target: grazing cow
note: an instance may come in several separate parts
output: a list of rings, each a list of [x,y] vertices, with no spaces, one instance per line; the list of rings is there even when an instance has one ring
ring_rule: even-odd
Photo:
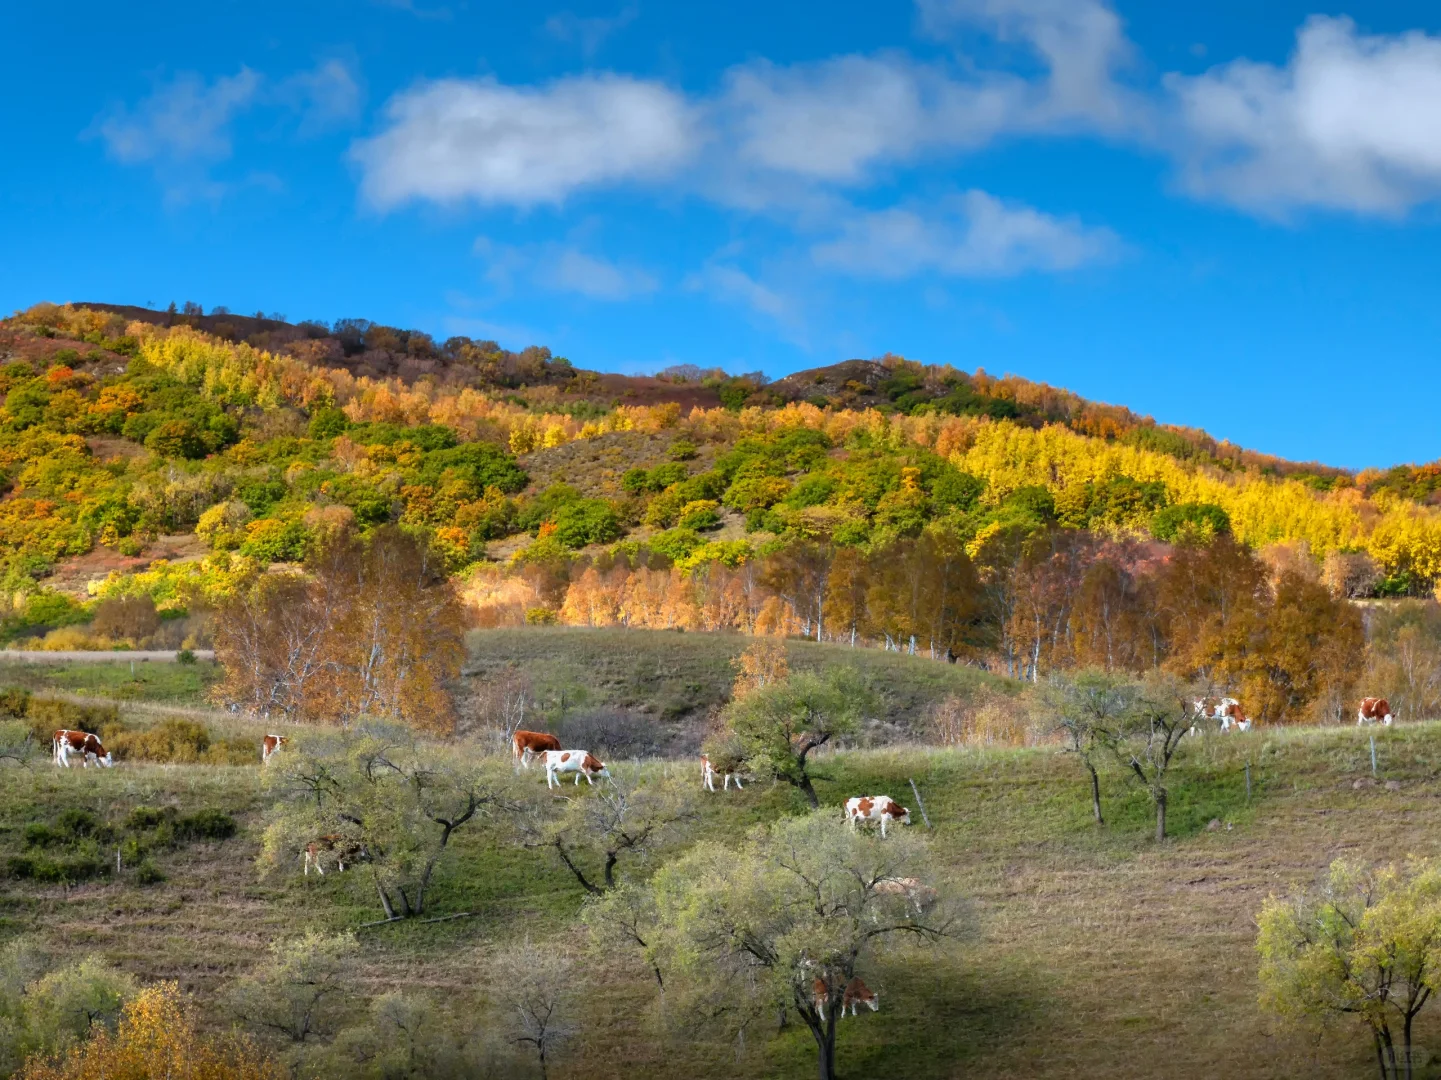
[[[1383,698],[1368,697],[1361,701],[1358,714],[1358,726],[1380,721],[1384,726],[1390,726],[1393,722],[1393,717],[1388,701]]]
[[[82,767],[88,767],[93,759],[98,766],[113,767],[113,756],[107,752],[96,735],[87,732],[64,729],[55,730],[52,739],[52,748],[54,763],[58,766],[69,767],[69,757],[74,753],[82,756]]]
[[[364,846],[358,841],[346,837],[340,834],[328,834],[308,843],[304,850],[305,861],[304,873],[307,877],[310,869],[313,864],[320,875],[324,877],[323,858],[329,852],[335,856],[338,871],[343,872],[348,864],[352,865],[366,857]]]
[[[879,895],[891,895],[903,897],[911,904],[915,906],[918,915],[935,904],[938,898],[937,890],[912,877],[889,877],[881,879],[874,884],[874,892]]]
[[[1224,699],[1223,705],[1219,706],[1216,714],[1221,720],[1221,730],[1225,732],[1235,728],[1241,731],[1249,731],[1252,725],[1252,719],[1245,715],[1238,702],[1231,699]]]
[[[1237,700],[1229,697],[1207,697],[1193,701],[1194,713],[1193,722],[1189,730],[1190,734],[1197,735],[1202,733],[1202,726],[1199,721],[1209,719],[1221,720],[1221,730],[1226,730],[1225,717],[1227,709],[1239,707]]]
[[[813,979],[812,990],[816,1011],[820,1019],[824,1021],[826,1017],[826,1011],[829,1000],[830,990],[828,983],[824,978],[819,976]]]
[[[515,760],[522,767],[528,769],[532,757],[547,751],[558,751],[562,749],[559,739],[552,734],[517,730],[512,737],[512,747]]]
[[[289,741],[288,737],[266,734],[262,740],[262,764],[265,765],[275,753]]]
[[[714,792],[714,778],[718,773],[723,776],[723,790],[728,790],[730,782],[734,780],[739,790],[743,790],[742,777],[737,763],[725,761],[718,764],[711,761],[709,757],[703,754],[701,758],[703,782],[703,787],[710,792]]]
[[[579,750],[549,750],[542,753],[542,760],[545,768],[548,788],[558,786],[560,782],[558,778],[560,774],[574,773],[576,786],[583,775],[587,779],[588,785],[592,785],[595,777],[611,778],[607,767],[587,751]]]
[[[845,807],[846,818],[855,829],[862,820],[880,822],[882,839],[885,835],[888,821],[906,825],[911,823],[908,809],[902,806],[890,797],[883,795],[872,797],[857,797],[847,800]]]
[[[878,1011],[878,995],[872,992],[858,976],[852,978],[845,988],[842,1001],[841,1017],[845,1017],[848,1007],[852,1016],[856,1016],[856,1009],[858,1004],[865,1004],[873,1011]]]

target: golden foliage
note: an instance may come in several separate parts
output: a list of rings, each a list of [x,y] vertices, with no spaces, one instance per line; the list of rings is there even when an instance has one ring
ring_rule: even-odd
[[[738,701],[742,700],[759,689],[785,680],[791,674],[784,642],[760,638],[730,662],[736,673],[731,699]]]
[[[176,983],[161,983],[143,991],[124,1007],[116,1034],[111,1035],[101,1027],[85,1042],[58,1059],[31,1058],[19,1073],[21,1080],[252,1080],[280,1080],[287,1075],[282,1065],[245,1036],[209,1036],[198,1033],[194,1012],[183,999]]]

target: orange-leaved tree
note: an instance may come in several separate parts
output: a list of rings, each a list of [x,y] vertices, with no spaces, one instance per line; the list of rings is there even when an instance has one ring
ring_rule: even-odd
[[[464,612],[443,561],[422,538],[389,526],[363,540],[349,533],[332,534],[314,553],[302,573],[267,573],[220,608],[216,622],[216,653],[227,674],[215,694],[254,713],[346,723],[364,716],[399,720],[419,729],[447,732],[453,727],[453,711],[443,683],[458,674],[463,655]]]
[[[171,1080],[280,1080],[288,1074],[279,1061],[269,1056],[246,1036],[212,1036],[199,1033],[194,1011],[183,998],[176,983],[162,983],[143,990],[123,1010],[117,1030],[113,1035],[100,1026],[90,1038],[58,1058],[31,1057],[19,1073],[21,1080],[151,1080],[162,1077]]]

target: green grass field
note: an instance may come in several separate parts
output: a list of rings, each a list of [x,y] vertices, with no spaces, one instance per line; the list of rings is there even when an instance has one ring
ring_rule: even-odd
[[[893,954],[867,973],[882,1010],[841,1024],[839,1063],[845,1077],[1353,1077],[1372,1068],[1367,1038],[1344,1026],[1319,1039],[1286,1028],[1258,1010],[1253,918],[1266,894],[1313,882],[1339,854],[1379,860],[1438,854],[1441,837],[1441,724],[1377,731],[1380,784],[1355,787],[1371,776],[1366,734],[1352,729],[1265,731],[1202,739],[1188,747],[1173,786],[1172,841],[1153,844],[1149,803],[1113,773],[1106,780],[1107,828],[1094,827],[1077,763],[1053,750],[875,750],[831,754],[820,760],[818,790],[834,813],[848,794],[888,792],[906,801],[914,778],[935,827],[928,835],[934,878],[950,883],[972,908],[975,929],[967,940]],[[151,886],[109,879],[67,888],[0,878],[0,938],[32,933],[63,954],[96,953],[146,979],[176,978],[205,1004],[261,958],[269,941],[310,927],[351,928],[379,916],[361,873],[304,878],[298,860],[290,872],[261,877],[255,866],[264,800],[260,767],[126,765],[112,770],[57,770],[43,762],[24,768],[0,765],[0,862],[20,848],[24,826],[80,805],[115,820],[137,805],[174,805],[184,814],[210,806],[234,814],[244,827],[234,839],[189,845],[157,859],[168,880]],[[409,987],[469,1004],[477,1025],[496,1022],[484,985],[490,948],[521,937],[583,939],[575,921],[583,892],[550,852],[516,849],[499,821],[460,833],[431,900],[432,914],[473,911],[474,917],[428,925],[399,924],[360,930],[364,947],[354,983],[360,996]],[[552,1070],[551,1077],[812,1076],[813,1048],[803,1031],[751,1031],[743,1054],[694,1030],[679,1040],[648,1027],[655,982],[633,957],[612,955],[586,964],[575,1037]],[[733,839],[750,825],[803,809],[791,789],[760,784],[715,796],[700,791],[698,769],[690,760],[614,766],[618,773],[694,772],[696,822],[684,839],[654,853],[652,865],[699,838]],[[678,634],[669,657],[712,672],[725,651]],[[589,656],[568,634],[547,632],[535,638],[537,665],[545,642],[562,642],[568,679]],[[1441,1051],[1441,1020],[1432,1012],[1420,1027],[1420,1044]],[[258,741],[260,729],[227,720],[223,734],[247,733]],[[1254,790],[1247,801],[1244,767],[1250,761]]]
[[[511,667],[529,677],[546,718],[557,718],[568,710],[596,706],[632,709],[666,722],[698,718],[727,700],[736,674],[731,662],[755,640],[741,635],[614,629],[529,627],[520,629],[472,631],[468,636],[469,656],[465,681],[486,678]],[[872,649],[791,640],[784,642],[792,670],[812,670],[843,664],[853,665],[869,678],[883,697],[883,718],[906,729],[919,730],[926,707],[952,693],[966,694],[982,684],[1005,686],[1007,681],[969,667]]]
[[[208,690],[222,676],[218,665],[212,661],[183,664],[168,662],[132,662],[119,660],[115,662],[36,663],[0,661],[0,687],[24,687],[37,692],[51,691],[113,700],[202,707],[208,704]]]

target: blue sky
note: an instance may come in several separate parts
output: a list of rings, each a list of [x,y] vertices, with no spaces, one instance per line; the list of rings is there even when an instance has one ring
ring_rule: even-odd
[[[882,352],[1043,380],[1270,452],[1355,467],[1441,458],[1438,269],[1441,180],[1441,12],[1433,5],[1382,2],[1335,9],[1279,0],[1181,5],[1102,0],[976,0],[530,4],[416,0],[216,3],[205,5],[13,4],[0,11],[0,38],[12,44],[0,73],[0,308],[15,309],[43,299],[205,304],[305,318],[353,317],[550,348],[584,367],[642,372],[681,362],[774,374]]]

